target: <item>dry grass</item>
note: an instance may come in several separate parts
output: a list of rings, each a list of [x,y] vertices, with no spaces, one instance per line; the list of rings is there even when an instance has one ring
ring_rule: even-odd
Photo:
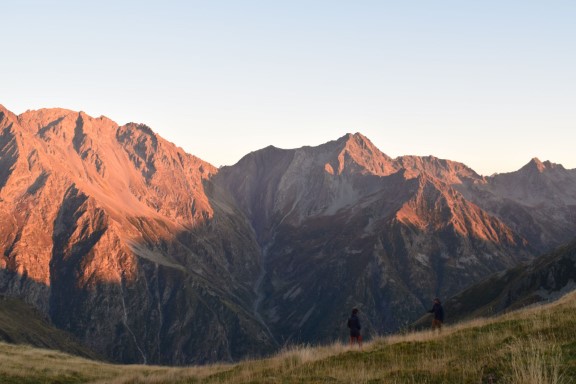
[[[69,356],[62,353],[0,343],[0,383],[75,383],[79,382],[120,384],[199,383],[372,383],[480,383],[531,384],[542,383],[565,384],[576,381],[576,341],[574,337],[576,326],[576,293],[550,305],[530,308],[495,318],[475,320],[443,328],[442,333],[427,331],[379,338],[366,343],[362,350],[342,343],[316,347],[307,345],[290,347],[267,359],[244,361],[237,364],[224,364],[183,368],[105,364]]]
[[[519,340],[510,345],[510,354],[511,358],[512,374],[510,378],[510,383],[515,384],[560,384],[565,382],[560,373],[560,369],[562,360],[560,349],[555,345],[547,345],[548,340],[537,339],[525,341]]]

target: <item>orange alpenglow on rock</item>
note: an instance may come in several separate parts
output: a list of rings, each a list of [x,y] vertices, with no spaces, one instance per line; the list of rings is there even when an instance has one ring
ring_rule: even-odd
[[[89,284],[99,281],[118,282],[123,278],[134,278],[134,255],[131,244],[156,241],[161,238],[169,239],[183,227],[193,227],[213,217],[213,210],[204,191],[203,181],[217,172],[216,168],[157,136],[147,126],[135,124],[120,126],[106,117],[93,118],[85,114],[62,109],[46,109],[25,112],[18,117],[2,107],[0,111],[1,148],[2,152],[0,173],[2,232],[4,258],[0,258],[0,267],[47,285],[51,283],[51,264],[75,257],[82,258],[79,284]],[[88,242],[87,249],[76,245]],[[77,257],[80,249],[86,253]]]

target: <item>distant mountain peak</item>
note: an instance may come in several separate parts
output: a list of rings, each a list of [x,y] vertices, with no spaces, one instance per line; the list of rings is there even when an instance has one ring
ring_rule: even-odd
[[[9,112],[1,103],[0,106],[0,113],[8,114]]]
[[[393,161],[390,157],[383,153],[366,137],[360,133],[349,133],[336,140],[337,148],[337,158],[330,161],[325,167],[329,173],[335,173],[339,174],[343,173],[345,169],[362,172],[368,172],[377,175],[387,175],[396,171]]]
[[[563,166],[558,164],[554,164],[547,160],[543,162],[538,158],[534,157],[523,167],[519,170],[525,172],[533,172],[542,173],[550,169],[563,168]]]
[[[408,156],[397,157],[396,162],[402,166],[406,171],[405,176],[408,178],[413,178],[423,174],[441,179],[451,184],[462,184],[464,180],[474,182],[482,180],[481,176],[464,164],[450,160],[442,159],[432,156]]]
[[[546,169],[546,165],[536,157],[535,157],[531,159],[531,161],[525,166],[528,167],[531,169],[535,169],[540,172],[542,172]]]
[[[358,132],[353,134],[352,133],[348,133],[336,141],[344,143],[346,149],[351,149],[357,148],[364,149],[370,148],[368,149],[376,148],[372,142],[365,136]]]
[[[17,116],[7,109],[1,104],[0,105],[0,120],[2,120],[5,118],[9,120],[10,121],[15,121],[17,118]]]

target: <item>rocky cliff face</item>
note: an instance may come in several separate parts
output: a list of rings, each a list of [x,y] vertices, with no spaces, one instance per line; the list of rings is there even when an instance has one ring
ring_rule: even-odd
[[[185,364],[234,359],[267,353],[286,343],[331,341],[346,334],[345,321],[352,306],[360,307],[366,335],[394,331],[421,315],[433,296],[448,297],[498,271],[509,268],[565,241],[575,229],[576,174],[559,166],[534,160],[518,172],[485,178],[460,163],[429,157],[388,157],[360,134],[348,135],[321,146],[286,150],[269,147],[248,155],[235,165],[219,170],[157,136],[149,127],[133,123],[120,126],[108,119],[61,109],[30,111],[18,116],[0,107],[0,293],[20,297],[46,314],[54,325],[71,333],[98,353],[118,362]]]
[[[146,126],[134,124],[119,126],[105,118],[94,119],[84,114],[65,110],[39,110],[16,116],[3,109],[0,113],[0,280],[0,291],[24,299],[47,314],[55,325],[74,334],[96,351],[117,361],[180,364],[238,358],[247,354],[269,351],[274,345],[267,330],[252,313],[253,286],[260,270],[258,245],[242,213],[227,201],[226,194],[207,180],[218,170],[157,136]]]

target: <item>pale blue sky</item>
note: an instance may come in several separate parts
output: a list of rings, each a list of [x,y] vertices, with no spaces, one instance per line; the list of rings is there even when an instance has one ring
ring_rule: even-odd
[[[576,1],[360,1],[121,1],[45,1],[17,0],[2,2],[0,28],[2,53],[1,64],[0,103],[17,114],[33,108],[58,107],[84,111],[93,116],[106,115],[121,125],[131,121],[145,123],[162,136],[215,166],[234,164],[245,154],[269,145],[285,148],[322,144],[350,132],[361,132],[387,155],[431,155],[463,162],[483,175],[517,170],[534,156],[576,169]]]

